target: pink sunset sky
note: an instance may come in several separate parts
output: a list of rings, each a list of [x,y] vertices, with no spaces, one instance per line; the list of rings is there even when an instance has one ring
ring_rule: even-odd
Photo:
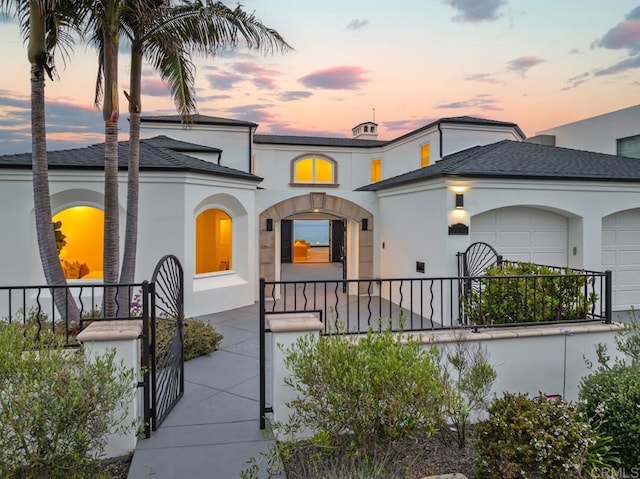
[[[535,0],[402,0],[395,2],[376,0],[327,0],[320,2],[297,0],[245,0],[242,5],[267,25],[278,30],[295,50],[291,53],[262,56],[242,48],[207,59],[195,58],[198,109],[201,114],[258,122],[258,133],[350,136],[353,125],[373,119],[380,125],[380,139],[391,139],[438,118],[465,115],[515,122],[530,136],[543,129],[640,103],[640,2],[636,0]],[[79,44],[65,66],[58,60],[60,78],[47,84],[47,125],[49,149],[71,148],[103,141],[102,113],[92,105],[97,60],[94,50]],[[0,154],[30,151],[29,96],[29,64],[16,21],[6,18],[0,24],[3,46],[3,68],[0,77]],[[143,115],[176,114],[170,94],[150,67],[146,67],[143,80]],[[120,90],[128,90],[128,49],[123,47],[120,62]],[[121,139],[127,138],[126,101],[122,95]]]

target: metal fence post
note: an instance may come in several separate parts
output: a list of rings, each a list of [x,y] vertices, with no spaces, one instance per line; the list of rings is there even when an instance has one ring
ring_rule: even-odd
[[[266,375],[265,338],[265,310],[266,306],[265,291],[265,279],[260,277],[259,284],[259,290],[260,294],[259,305],[259,349],[260,377],[260,409],[259,413],[260,423],[260,429],[262,430],[266,429]]]
[[[605,323],[610,325],[612,321],[612,270],[605,270],[605,316],[606,314]]]
[[[150,359],[150,345],[149,300],[150,289],[148,280],[142,283],[142,320],[143,324],[142,339],[142,366],[143,378],[142,382],[143,390],[143,401],[144,403],[143,410],[144,432],[147,439],[151,434],[151,416]]]

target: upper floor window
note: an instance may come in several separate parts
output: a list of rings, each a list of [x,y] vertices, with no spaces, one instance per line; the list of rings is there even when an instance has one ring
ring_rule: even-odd
[[[640,159],[640,135],[636,135],[629,137],[625,138],[617,139],[617,155],[622,156]]]
[[[429,143],[427,143],[420,146],[420,165],[421,167],[425,167],[429,165],[430,163],[430,147]]]
[[[335,161],[326,157],[314,156],[303,157],[293,160],[292,167],[292,183],[297,184],[336,184],[336,166]]]
[[[371,181],[373,182],[377,182],[381,180],[381,159],[377,158],[378,159],[372,159],[371,162]]]

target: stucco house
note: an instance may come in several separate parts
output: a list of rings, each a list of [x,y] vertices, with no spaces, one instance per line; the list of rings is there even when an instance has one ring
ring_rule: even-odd
[[[330,229],[327,261],[344,261],[346,278],[457,276],[456,254],[478,240],[492,244],[504,257],[593,270],[611,269],[614,273],[614,310],[640,306],[640,161],[631,158],[525,142],[525,136],[517,124],[470,117],[443,118],[392,140],[378,140],[378,125],[369,121],[355,126],[349,139],[259,134],[256,123],[198,115],[189,129],[183,129],[177,116],[150,116],[142,118],[138,278],[147,280],[155,263],[163,254],[176,254],[185,267],[185,314],[195,316],[251,304],[259,297],[258,278],[281,279],[282,265],[295,260],[292,222],[311,219],[323,219]],[[90,272],[69,281],[80,283],[100,278],[103,145],[49,153],[53,219],[60,220],[68,243],[60,253],[72,276],[83,263]],[[3,221],[13,226],[5,238],[0,284],[40,284],[44,282],[36,246],[29,154],[0,156],[0,197]],[[124,141],[121,145],[121,239],[124,235],[127,147]]]

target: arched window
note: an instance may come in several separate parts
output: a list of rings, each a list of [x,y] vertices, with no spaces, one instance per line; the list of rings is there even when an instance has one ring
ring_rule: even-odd
[[[292,172],[292,183],[307,184],[336,184],[336,168],[335,161],[331,159],[323,157],[301,157],[293,161]]]
[[[196,274],[208,273],[228,270],[232,269],[232,219],[227,213],[219,209],[212,208],[204,211],[197,215],[195,223],[195,228],[196,246],[195,250],[196,262]]]
[[[55,228],[63,234],[56,234],[59,256],[66,279],[103,279],[103,248],[104,226],[104,212],[98,208],[87,206],[75,206],[66,209],[53,216],[52,220],[54,224],[61,222]]]

